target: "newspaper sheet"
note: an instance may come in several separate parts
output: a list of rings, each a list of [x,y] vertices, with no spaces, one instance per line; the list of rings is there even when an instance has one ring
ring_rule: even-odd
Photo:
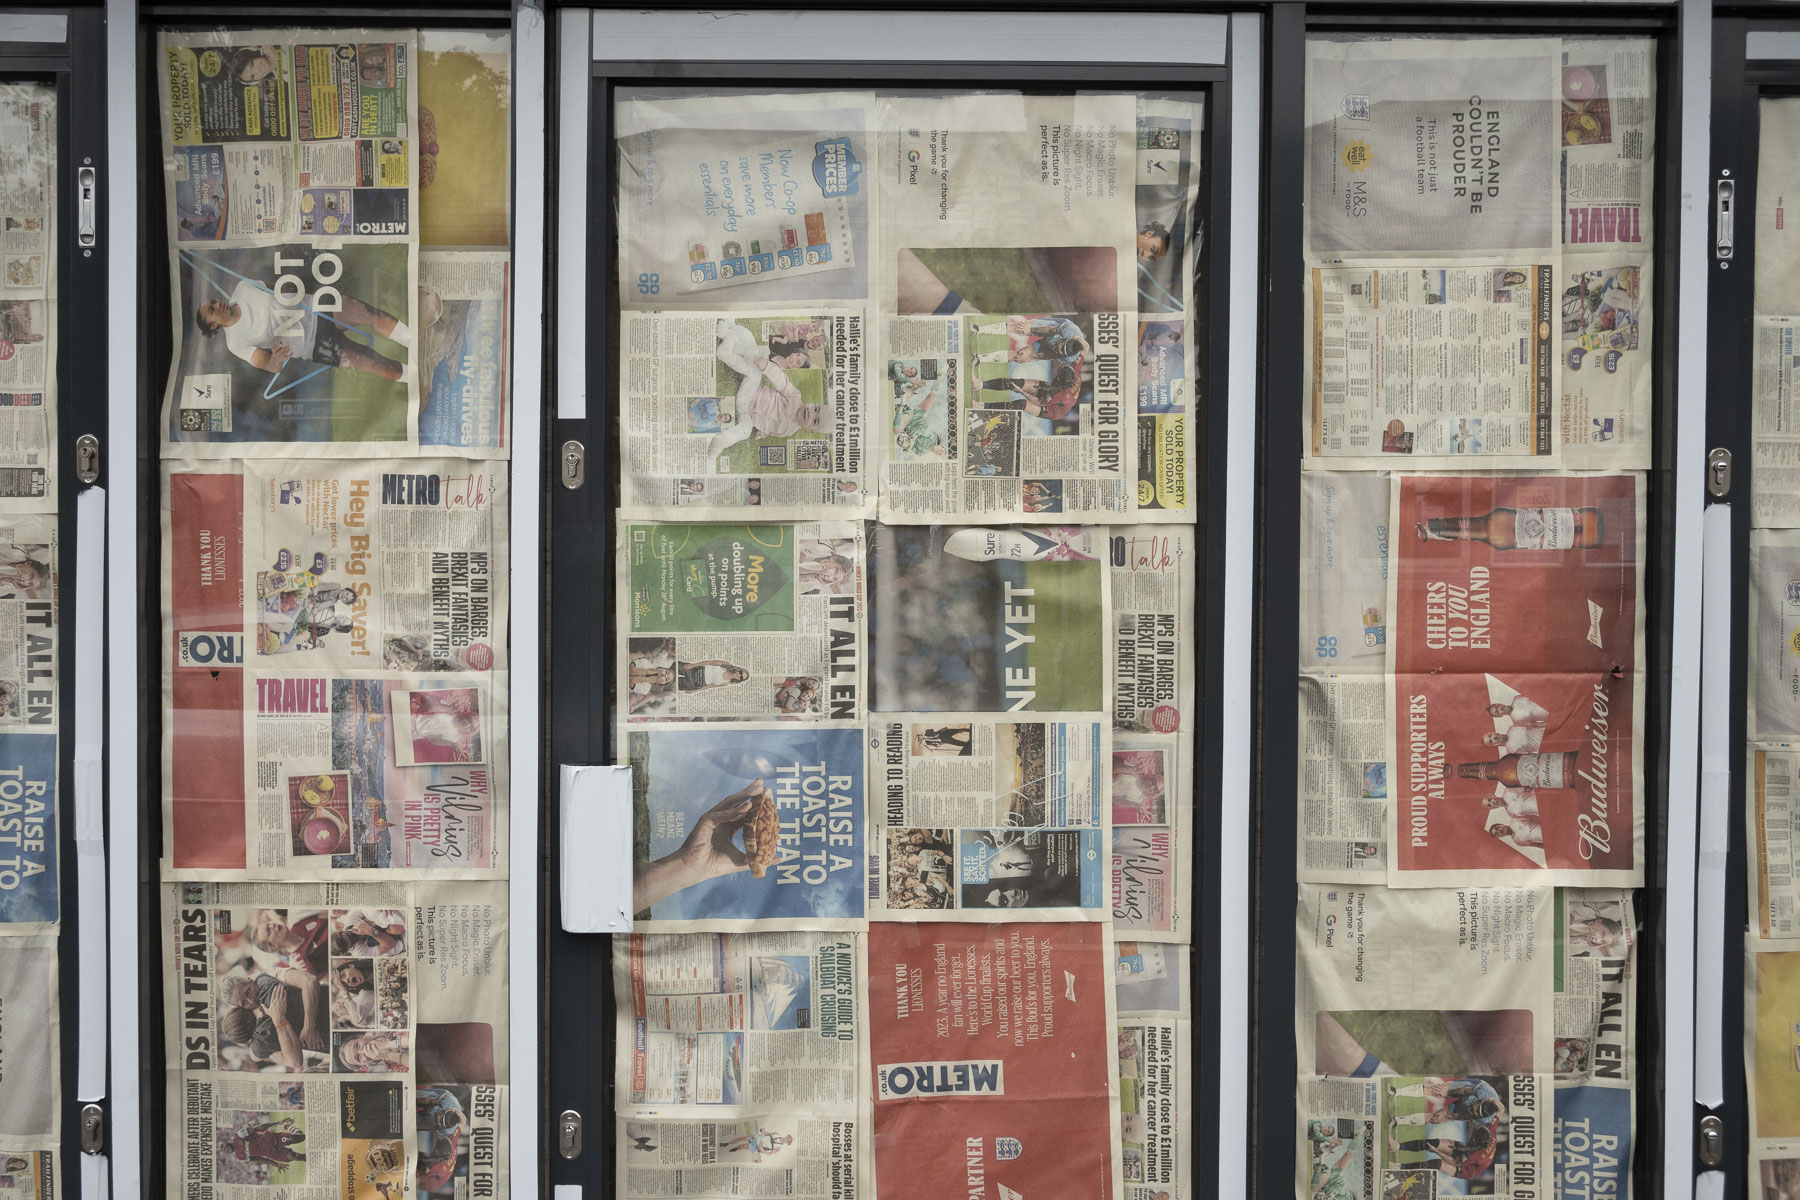
[[[862,178],[869,163],[872,92],[839,92],[798,95],[733,95],[727,104],[716,98],[636,97],[616,101],[613,120],[618,174],[619,294],[624,308],[661,308],[795,300],[867,301],[870,297],[871,222],[876,193]]]
[[[933,523],[946,517],[1032,521],[1135,513],[1137,506],[1133,420],[1127,408],[1135,357],[1127,354],[1128,313],[1057,310],[1050,305],[1006,312],[899,318],[886,323],[884,373],[880,394],[886,415],[880,513],[885,521],[910,524]]]
[[[807,307],[750,314],[626,312],[620,317],[620,431],[623,442],[622,507],[639,516],[730,521],[751,507],[770,519],[815,517],[827,507],[855,516],[872,510],[865,467],[866,436],[865,318],[862,311]]]
[[[419,257],[420,333],[419,356],[421,403],[419,422],[419,445],[459,450],[509,447],[510,357],[510,254],[504,251],[423,251]]]
[[[711,1121],[795,1108],[823,1117],[855,1110],[861,1075],[860,1015],[863,995],[861,936],[853,933],[637,934],[612,939],[614,991],[619,1000],[615,1079],[620,1115],[708,1117]],[[621,1149],[620,1160],[633,1158],[629,1141]]]
[[[1138,939],[1188,941],[1193,848],[1194,782],[1199,773],[1195,734],[1200,714],[1195,700],[1194,647],[1198,634],[1194,576],[1201,568],[1192,529],[1158,526],[1114,528],[1107,537],[1107,571],[1112,626],[1112,744],[1111,748],[1112,908],[1115,929]]]
[[[1570,1198],[1618,1197],[1627,1200],[1631,1194],[1631,1169],[1635,1123],[1635,1089],[1559,1080],[1554,1085],[1554,1117],[1551,1147],[1555,1171],[1553,1195]]]
[[[1752,741],[1785,742],[1800,740],[1800,530],[1774,529],[1751,530],[1749,569],[1751,652],[1748,659],[1752,676],[1748,706],[1748,735]]]
[[[10,1187],[12,1200],[54,1200],[60,1175],[57,1163],[58,1152],[50,1149],[35,1151],[15,1148],[0,1148],[0,1178],[8,1182],[2,1186]]]
[[[879,803],[880,845],[871,848],[870,915],[890,919],[914,918],[988,920],[996,909],[1022,910],[1013,920],[1101,919],[1107,910],[1108,817],[1105,810],[1109,731],[1104,720],[1038,716],[1009,722],[966,712],[885,715],[869,732],[870,772],[881,771],[881,788],[870,792],[871,809]]]
[[[875,1195],[896,1200],[920,1196],[1056,1196],[1075,1191],[1096,1200],[1112,1200],[1123,1195],[1118,1150],[1121,1139],[1110,935],[1099,924],[903,924],[877,921],[868,929],[869,1040],[872,1071]]]
[[[1507,250],[1550,249],[1559,243],[1559,105],[1563,43],[1554,39],[1372,39],[1309,39],[1307,49],[1307,246],[1309,257],[1322,258],[1358,252],[1478,255]]]
[[[504,821],[507,696],[505,661],[506,498],[503,475],[464,460],[344,463],[303,459],[295,463],[224,463],[171,472],[164,520],[165,706],[164,754],[166,867],[178,869],[314,874],[328,857],[333,871],[369,868],[490,874],[505,867],[498,832]]]
[[[418,106],[418,193],[422,247],[468,247],[505,248],[510,244],[512,47],[509,33],[466,29],[421,29],[419,33]]]
[[[1392,886],[1463,886],[1522,881],[1532,871],[1541,884],[1637,886],[1643,881],[1642,689],[1644,502],[1641,477],[1633,475],[1398,477],[1391,526],[1417,532],[1398,543],[1390,588],[1393,629],[1389,706]]]
[[[418,442],[420,378],[414,349],[428,325],[417,304],[418,99],[416,33],[272,31],[160,34],[158,53],[165,188],[171,247],[171,327],[175,349],[164,401],[162,445],[191,457],[228,458],[240,453],[403,453]]]
[[[738,1119],[714,1118],[701,1120],[664,1117],[656,1109],[636,1117],[617,1115],[617,1195],[623,1200],[653,1200],[664,1197],[722,1200],[781,1197],[785,1200],[853,1200],[871,1194],[858,1173],[867,1171],[858,1142],[862,1122],[847,1110],[829,1112],[763,1111]]]
[[[1191,416],[1203,393],[1204,362],[1189,289],[1198,285],[1198,251],[1203,231],[1198,192],[1201,181],[1200,142],[1204,120],[1204,105],[1196,93],[1193,98],[1138,97],[1136,183],[1137,327],[1136,489],[1138,509],[1187,513],[1196,478],[1196,452],[1190,440]]]
[[[55,511],[57,490],[57,419],[56,370],[58,211],[56,156],[58,145],[56,89],[44,84],[0,83],[0,501],[11,511]]]
[[[1121,1156],[1125,1200],[1180,1200],[1185,1195],[1200,1195],[1205,1189],[1193,1176],[1192,1059],[1191,998],[1187,984],[1191,951],[1185,946],[1151,943],[1117,942],[1115,998],[1118,1019],[1119,1103],[1121,1118]]]
[[[1649,249],[1653,242],[1655,127],[1655,44],[1649,38],[1566,39],[1562,44],[1560,133],[1562,146],[1563,245],[1607,250]]]
[[[408,1191],[496,1194],[506,1176],[507,941],[504,883],[441,885],[164,884],[163,903],[168,1104],[167,1143],[174,1196],[252,1200],[269,1184],[284,1185],[296,1200],[387,1196]]]
[[[1794,235],[1800,224],[1790,226],[1786,216],[1787,198],[1800,196],[1800,164],[1795,161],[1790,149],[1800,137],[1800,97],[1764,97],[1759,100],[1759,133],[1755,225],[1754,311],[1759,315],[1800,314],[1800,239]]]
[[[291,31],[173,32],[161,34],[159,62],[166,151],[170,154],[166,183],[177,242],[272,241],[300,235],[336,238],[403,236],[413,231],[416,110],[417,35],[409,31]]]
[[[62,1073],[60,1061],[60,1015],[57,940],[55,934],[24,934],[0,937],[0,1043],[0,1066],[4,1071],[4,1086],[0,1086],[0,1146],[14,1147],[13,1152],[58,1149]]]
[[[1774,316],[1759,314],[1753,318],[1752,437],[1752,521],[1756,527],[1800,528],[1800,386],[1795,373],[1800,366],[1800,327],[1795,316]],[[1766,265],[1757,271],[1759,279],[1770,273]]]
[[[1296,849],[1298,878],[1313,882],[1385,882],[1389,864],[1389,796],[1387,700],[1384,677],[1307,673],[1299,677],[1299,840]]]
[[[1800,749],[1791,744],[1753,744],[1747,747],[1747,793],[1748,847],[1751,857],[1748,881],[1752,932],[1763,939],[1789,941],[1800,939],[1800,835]]]
[[[1060,550],[1058,535],[1032,535],[1021,529],[892,526],[880,523],[869,528],[869,618],[872,670],[870,708],[877,712],[1104,712],[1110,691],[1105,646],[1108,608],[1104,565]],[[1071,653],[1069,647],[1094,647],[1095,654]],[[1041,546],[1042,552],[1013,552],[1024,545]]]
[[[60,606],[57,518],[47,514],[0,517],[0,932],[46,931],[60,921],[58,828],[61,790],[58,753]]]
[[[868,863],[864,856],[864,732],[853,728],[742,723],[722,726],[631,729],[620,737],[632,770],[634,886],[638,929],[646,932],[776,930],[784,927],[859,928]]]
[[[1303,669],[1346,675],[1382,675],[1387,667],[1388,583],[1391,530],[1392,477],[1384,474],[1317,471],[1301,476],[1301,535],[1303,539],[1300,604],[1299,655]]]
[[[1751,1192],[1773,1200],[1786,1194],[1800,1177],[1800,1075],[1795,1072],[1796,1003],[1800,998],[1800,953],[1789,944],[1761,942],[1753,928],[1746,937],[1745,1066],[1749,1089]]]
[[[1310,464],[1344,467],[1466,467],[1481,462],[1554,458],[1559,449],[1554,410],[1557,347],[1550,334],[1558,270],[1554,258],[1505,260],[1483,258],[1475,261],[1367,262],[1312,266],[1308,273],[1310,336],[1306,340],[1311,407]]]
[[[787,525],[691,525],[626,523],[620,534],[617,709],[624,722],[780,720],[860,724],[864,712],[865,574],[864,526],[850,521],[821,521]]]
[[[1636,1062],[1636,1000],[1639,965],[1638,934],[1631,893],[1614,889],[1558,889],[1556,925],[1559,948],[1554,1023],[1554,1128],[1551,1144],[1556,1174],[1554,1196],[1567,1197],[1628,1196],[1637,1075]]]
[[[1647,469],[1650,465],[1653,362],[1652,349],[1653,302],[1652,271],[1648,254],[1626,250],[1578,253],[1565,249],[1557,282],[1560,293],[1560,406],[1554,414],[1564,467]]]

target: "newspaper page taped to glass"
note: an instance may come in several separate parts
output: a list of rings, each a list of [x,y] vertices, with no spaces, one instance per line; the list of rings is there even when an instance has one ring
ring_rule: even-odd
[[[1109,732],[1103,720],[1036,716],[1010,721],[969,713],[888,714],[873,724],[869,735],[870,771],[881,771],[880,789],[871,788],[872,823],[879,803],[880,845],[870,848],[870,913],[888,919],[991,920],[995,909],[1019,910],[1011,920],[1101,919],[1106,909],[1107,817],[1103,808]]]
[[[0,1010],[4,1015],[4,1087],[0,1087],[0,1145],[24,1151],[59,1149],[61,1080],[59,980],[57,938],[54,933],[0,936]],[[24,1176],[28,1168],[0,1173]]]
[[[785,927],[857,929],[864,914],[864,732],[859,728],[744,724],[623,730],[621,738],[632,773],[634,890],[638,928],[647,932],[773,930]]]
[[[865,575],[864,526],[847,520],[783,525],[626,524],[620,536],[619,628],[626,633],[620,647],[618,711],[626,723],[767,720],[860,723],[864,711]]]
[[[167,186],[175,242],[184,243],[271,241],[298,236],[332,238],[404,236],[414,232],[416,148],[411,140],[417,126],[416,31],[167,31],[158,38]]]
[[[724,1114],[705,1120],[665,1116],[660,1109],[634,1115],[617,1114],[617,1195],[623,1200],[647,1200],[675,1196],[720,1200],[781,1197],[785,1200],[854,1200],[871,1192],[862,1178],[868,1171],[858,1140],[866,1121],[843,1107],[829,1112],[795,1111],[790,1107],[732,1118]]]
[[[317,871],[324,855],[336,870],[373,867],[484,872],[504,867],[497,831],[505,791],[496,773],[506,756],[505,602],[504,479],[473,462],[342,462],[238,463],[171,472],[164,520],[165,704],[173,715],[164,732],[166,866],[173,869]]]
[[[1796,371],[1800,366],[1800,327],[1793,316],[1772,317],[1759,314],[1754,319],[1752,397],[1753,421],[1752,520],[1755,527],[1800,528],[1800,414],[1800,387],[1796,387]],[[1766,268],[1756,272],[1760,278],[1770,273]]]
[[[883,519],[899,523],[933,523],[949,515],[998,520],[1055,521],[1062,515],[1130,514],[1137,508],[1133,441],[1136,425],[1126,409],[1136,358],[1125,353],[1129,322],[1118,312],[1061,312],[1040,309],[996,314],[979,313],[895,319],[887,323],[881,399],[888,414],[881,505]]]
[[[1578,253],[1565,249],[1558,278],[1561,299],[1560,382],[1561,406],[1555,414],[1563,465],[1570,468],[1648,468],[1650,464],[1653,361],[1651,338],[1654,308],[1649,254],[1624,251]]]
[[[876,194],[862,177],[869,163],[872,92],[840,92],[799,95],[734,95],[724,104],[717,98],[637,97],[615,101],[620,304],[628,309],[698,307],[794,300],[868,301],[872,257],[870,222]]]
[[[1751,1127],[1749,1141],[1752,1193],[1775,1200],[1800,1176],[1800,1077],[1793,1068],[1795,1040],[1793,1014],[1800,991],[1800,953],[1791,944],[1762,942],[1753,928],[1746,936],[1744,1055],[1749,1092]]]
[[[296,1195],[376,1197],[417,1189],[497,1194],[507,1158],[504,1110],[507,1040],[505,885],[274,885],[178,883],[162,888],[168,1056],[170,1192],[184,1197],[253,1200],[269,1185],[285,1185]]]
[[[1118,1021],[1117,1047],[1121,1125],[1120,1156],[1126,1200],[1181,1200],[1197,1182],[1192,1178],[1191,1053],[1191,1000],[1186,983],[1190,969],[1188,946],[1120,941],[1116,945],[1115,997]]]
[[[1302,884],[1299,889],[1297,1034],[1302,1071],[1322,1075],[1550,1074],[1553,1065],[1554,895],[1551,887],[1403,891],[1384,887]]]
[[[808,309],[749,314],[626,312],[621,316],[621,433],[623,440],[622,507],[637,515],[696,520],[735,520],[751,509],[771,519],[816,517],[822,509],[836,508],[854,517],[872,509],[865,464],[866,381],[864,371],[865,319],[861,310]]]
[[[1621,889],[1557,889],[1555,929],[1559,948],[1555,1013],[1553,1070],[1559,1087],[1570,1081],[1629,1089],[1636,1077],[1636,1017],[1637,933],[1631,894]]]
[[[1800,194],[1800,167],[1788,150],[1800,136],[1800,97],[1762,96],[1758,104],[1759,135],[1755,224],[1754,312],[1759,315],[1800,314],[1800,240],[1795,234],[1800,225],[1791,225],[1786,217],[1786,199]]]
[[[418,113],[419,145],[418,176],[421,247],[505,248],[511,243],[512,153],[512,45],[510,31],[466,28],[420,29],[419,34]],[[434,186],[441,176],[446,186]]]
[[[1141,96],[1137,98],[1136,216],[1134,221],[1138,277],[1136,338],[1136,477],[1138,509],[1187,513],[1197,468],[1190,440],[1191,418],[1201,398],[1205,362],[1200,347],[1189,289],[1198,285],[1198,250],[1203,231],[1198,200],[1201,172],[1199,149],[1204,115],[1203,102]]]
[[[1301,475],[1301,534],[1303,539],[1300,605],[1299,656],[1303,669],[1346,675],[1380,675],[1385,673],[1388,623],[1388,581],[1391,534],[1392,477],[1384,474],[1316,471]]]
[[[415,349],[427,327],[417,296],[417,49],[415,33],[285,31],[160,34],[159,69],[166,197],[171,251],[171,324],[174,347],[164,404],[162,445],[190,457],[228,458],[240,453],[406,453],[418,440],[421,387]]]
[[[1554,410],[1557,345],[1551,341],[1553,293],[1558,273],[1554,260],[1486,260],[1408,264],[1388,260],[1312,266],[1308,272],[1311,330],[1306,342],[1311,403],[1310,467],[1466,467],[1481,460],[1554,459],[1559,449]]]
[[[1747,795],[1749,849],[1752,857],[1748,880],[1753,932],[1765,940],[1800,940],[1800,851],[1795,834],[1800,827],[1800,749],[1791,744],[1751,744],[1747,749],[1748,784]]]
[[[1053,1196],[1075,1187],[1082,1195],[1107,1200],[1122,1195],[1114,988],[1110,935],[1100,924],[906,924],[877,921],[868,934],[868,1001],[876,1196],[898,1200],[924,1195],[987,1195],[990,1182],[1000,1195]]]
[[[1071,653],[1069,647],[1104,647],[1109,626],[1105,567],[1080,550],[1081,537],[1008,529],[870,525],[869,621],[872,669],[870,708],[877,712],[1104,712],[1109,689],[1108,655]]]
[[[619,999],[616,1082],[621,1114],[722,1118],[793,1107],[824,1117],[855,1110],[861,1073],[860,1008],[867,984],[861,977],[861,936],[855,933],[748,933],[634,934],[613,940],[614,986]],[[631,1158],[632,1142],[621,1146],[620,1159]]]
[[[1753,529],[1750,538],[1750,625],[1753,639],[1750,663],[1753,677],[1747,717],[1749,737],[1760,742],[1800,741],[1800,530],[1776,529]]]
[[[57,100],[55,88],[42,84],[0,83],[0,500],[10,511],[55,511],[57,456],[56,336],[58,235]]]
[[[11,1181],[15,1200],[55,1200],[57,1181],[61,1178],[57,1165],[57,1150],[30,1150],[16,1147],[0,1147],[0,1162]]]
[[[1386,679],[1379,677],[1303,672],[1299,678],[1300,836],[1297,847],[1298,878],[1314,882],[1385,882],[1389,864],[1388,825],[1389,793]]]
[[[1194,808],[1193,781],[1198,774],[1193,644],[1197,636],[1194,573],[1200,569],[1192,530],[1157,525],[1109,529],[1106,546],[1113,636],[1112,744],[1111,748],[1112,902],[1114,929],[1140,939],[1187,941],[1193,852],[1189,830]]]
[[[1559,137],[1557,132],[1563,43],[1549,38],[1308,40],[1307,51],[1307,249],[1309,257],[1324,258],[1358,252],[1478,255],[1507,250],[1549,249],[1559,244]]]
[[[0,519],[0,932],[13,933],[48,930],[60,919],[58,830],[61,788],[58,751],[60,607],[57,518],[51,515],[19,515]]]
[[[1605,250],[1647,250],[1653,247],[1655,124],[1655,44],[1648,38],[1565,39],[1562,43],[1560,135],[1562,144],[1563,245]]]
[[[1392,526],[1415,531],[1396,543],[1390,607],[1394,617],[1390,692],[1391,886],[1462,886],[1521,881],[1529,871],[1544,884],[1638,886],[1643,880],[1642,721],[1644,506],[1641,476],[1623,475],[1398,477]]]
[[[420,335],[420,387],[419,444],[456,450],[509,448],[510,358],[510,254],[504,251],[422,251],[419,257]]]

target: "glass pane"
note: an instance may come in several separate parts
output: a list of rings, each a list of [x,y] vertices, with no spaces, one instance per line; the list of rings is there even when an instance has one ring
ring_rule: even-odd
[[[861,1172],[878,1196],[965,1193],[1004,1178],[1003,1194],[1058,1195],[1078,1176],[1092,1195],[1173,1196],[1185,1186],[1189,1151],[1179,1118],[1188,1085],[1197,654],[1195,432],[1206,367],[1197,331],[1204,94],[950,92],[902,89],[781,93],[617,88],[612,95],[617,228],[617,749],[635,769],[637,932],[615,946],[619,1144],[625,1195],[752,1194],[789,1169],[784,1195],[834,1196]]]
[[[1646,516],[1651,445],[1654,44],[1644,39],[1331,37],[1308,40],[1306,153],[1307,439],[1303,451],[1297,997],[1296,1194],[1366,1197],[1442,1193],[1539,1194],[1548,1175],[1568,1194],[1626,1189],[1639,1062],[1636,1058],[1637,900],[1646,881],[1644,835],[1662,805],[1644,778]]]
[[[58,964],[65,864],[59,862],[61,697],[56,396],[58,148],[56,88],[47,84],[0,81],[0,361],[0,591],[0,1010],[5,1013],[4,1084],[0,1086],[0,1176],[45,1195],[57,1184],[62,1082]]]
[[[360,1194],[501,1194],[506,1173],[508,912],[509,504],[510,41],[504,35],[410,30],[163,31],[156,56],[164,145],[172,352],[163,417],[162,863],[169,1192],[258,1183]]]
[[[1777,1195],[1800,1179],[1800,1106],[1792,1087],[1792,1021],[1785,1014],[1800,993],[1800,913],[1794,871],[1792,786],[1800,772],[1800,693],[1796,693],[1795,603],[1800,597],[1800,499],[1800,436],[1792,415],[1795,322],[1800,319],[1800,282],[1795,276],[1797,248],[1784,211],[1796,181],[1791,157],[1800,140],[1800,99],[1767,98],[1760,101],[1754,253],[1753,382],[1754,423],[1751,438],[1750,633],[1746,807],[1750,856],[1746,968],[1745,1061],[1750,1092],[1750,1153],[1752,1178],[1760,1176],[1763,1195]]]

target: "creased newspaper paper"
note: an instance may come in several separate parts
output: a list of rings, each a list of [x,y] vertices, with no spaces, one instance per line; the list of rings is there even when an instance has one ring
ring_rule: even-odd
[[[1186,946],[1119,941],[1116,945],[1116,1003],[1118,1020],[1119,1104],[1121,1119],[1120,1155],[1126,1200],[1176,1200],[1200,1191],[1192,1170],[1195,1138],[1191,1107],[1193,1082],[1191,997],[1187,986],[1191,951]]]
[[[504,884],[289,885],[165,883],[162,915],[168,1075],[168,1148],[172,1195],[251,1200],[271,1185],[357,1198],[451,1188],[492,1194],[506,1179],[507,927]]]
[[[39,84],[0,83],[0,502],[10,511],[55,511],[57,493],[57,271],[58,245],[57,100],[55,88]]]
[[[60,700],[59,665],[61,633],[57,518],[49,515],[0,516],[0,933],[44,931],[60,921],[58,832],[62,791],[58,751]]]
[[[222,463],[172,475],[164,524],[165,702],[173,716],[164,730],[166,866],[207,873],[251,871],[289,878],[360,869],[493,875],[502,870],[507,746],[505,478],[484,463],[462,460],[363,461],[301,460],[298,464]]]
[[[0,1087],[0,1146],[24,1150],[58,1151],[62,1087],[58,953],[55,933],[0,936],[0,1042],[0,1065],[4,1070],[4,1087]]]
[[[871,790],[871,824],[880,824],[880,845],[871,848],[871,912],[885,919],[910,918],[992,920],[996,910],[1017,910],[1013,920],[1099,918],[1106,912],[1108,847],[1108,731],[1103,720],[1033,716],[1012,720],[962,713],[889,714],[872,723],[869,738],[871,779],[879,774],[880,786]]]

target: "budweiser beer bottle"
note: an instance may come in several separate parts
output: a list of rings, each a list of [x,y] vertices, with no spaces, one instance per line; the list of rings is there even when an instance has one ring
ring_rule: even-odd
[[[1416,526],[1420,540],[1459,540],[1485,542],[1497,550],[1547,550],[1592,549],[1601,546],[1604,540],[1604,523],[1602,510],[1592,507],[1575,508],[1497,508],[1482,516],[1431,518]]]
[[[1512,787],[1543,788],[1565,788],[1574,786],[1578,752],[1564,752],[1512,754],[1493,762],[1463,763],[1456,765],[1459,778],[1497,781]]]

